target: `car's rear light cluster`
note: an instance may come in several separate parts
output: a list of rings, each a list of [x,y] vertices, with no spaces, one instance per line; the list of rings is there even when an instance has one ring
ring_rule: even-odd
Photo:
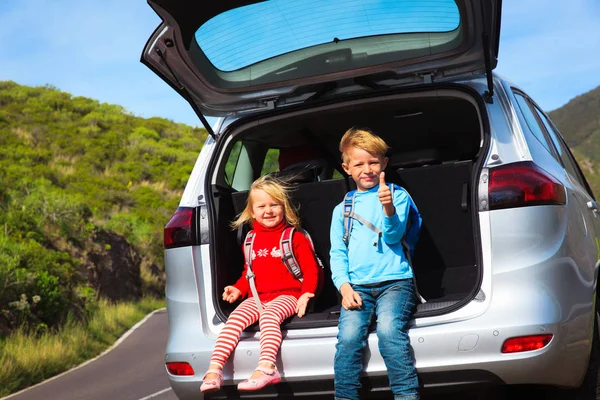
[[[490,178],[488,187],[489,205],[489,210],[541,205],[564,205],[566,202],[566,192],[564,186],[555,178],[547,172],[540,168],[532,162],[519,162],[493,168],[490,169]]]
[[[164,230],[164,249],[186,246],[193,245],[195,241],[193,228],[194,214],[194,209],[187,207],[179,207],[166,226]]]
[[[551,340],[553,336],[552,334],[544,334],[540,335],[536,335],[517,337],[507,339],[504,343],[502,347],[502,353],[512,353],[536,350],[540,349],[546,346]]]
[[[185,362],[170,362],[165,364],[168,371],[171,375],[180,376],[194,376],[194,371],[192,367],[189,363]]]

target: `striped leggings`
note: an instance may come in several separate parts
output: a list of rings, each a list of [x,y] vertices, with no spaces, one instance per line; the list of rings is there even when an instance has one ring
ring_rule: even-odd
[[[295,313],[298,299],[290,295],[283,295],[267,302],[262,302],[263,312],[261,316],[253,298],[249,298],[243,301],[230,315],[218,337],[211,359],[210,363],[218,365],[223,368],[226,361],[238,343],[243,330],[258,320],[260,331],[260,353],[259,362],[269,362],[275,365],[277,354],[281,345],[282,337],[280,325],[286,319]]]

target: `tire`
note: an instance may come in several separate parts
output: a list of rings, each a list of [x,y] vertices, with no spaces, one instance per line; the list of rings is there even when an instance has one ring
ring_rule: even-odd
[[[600,316],[598,312],[598,305],[596,305],[592,346],[587,372],[581,387],[577,391],[575,394],[575,399],[582,400],[596,400],[600,399],[600,379],[599,375],[600,371],[599,365],[600,361],[600,330],[598,321],[599,321]]]
[[[576,389],[561,389],[547,386],[543,387],[501,387],[485,393],[479,398],[487,400],[507,400],[521,397],[528,399],[563,400],[600,400],[600,370],[599,366],[600,362],[600,330],[599,325],[600,315],[598,308],[600,304],[597,300],[594,323],[592,344],[591,349],[587,372],[580,387]]]
[[[553,398],[559,400],[565,400],[569,399],[576,400],[600,400],[600,379],[599,375],[600,371],[599,365],[600,361],[600,337],[599,320],[600,316],[598,312],[598,304],[596,301],[596,307],[592,345],[587,371],[581,386],[577,389],[567,391],[565,390],[556,392]]]

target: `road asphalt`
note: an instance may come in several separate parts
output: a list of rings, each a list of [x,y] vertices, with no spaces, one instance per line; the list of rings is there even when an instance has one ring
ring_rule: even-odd
[[[152,315],[127,336],[121,343],[105,354],[82,367],[72,370],[67,373],[24,391],[16,395],[8,396],[9,400],[144,400],[177,400],[169,385],[164,365],[164,351],[168,333],[168,323],[166,310],[160,310]]]

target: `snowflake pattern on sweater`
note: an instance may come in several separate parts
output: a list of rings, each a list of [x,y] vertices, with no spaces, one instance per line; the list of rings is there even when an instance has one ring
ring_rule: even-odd
[[[281,258],[282,253],[280,249],[276,247],[273,247],[270,254],[268,248],[260,249],[257,251],[252,250],[252,260],[255,260],[257,256],[258,257],[266,257],[269,255],[272,257]]]

